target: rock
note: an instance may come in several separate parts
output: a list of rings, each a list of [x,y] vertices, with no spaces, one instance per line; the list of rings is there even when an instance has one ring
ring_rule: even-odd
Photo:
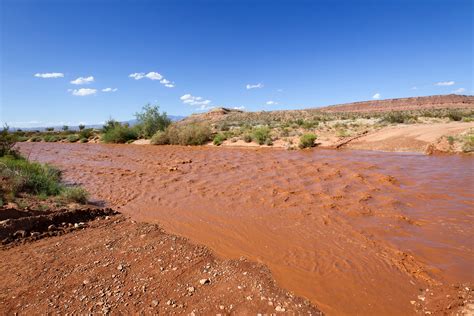
[[[152,303],[153,308],[154,307],[158,306],[159,302],[158,300],[153,300]]]
[[[87,285],[91,282],[87,279],[86,279],[83,281],[83,285]]]
[[[201,285],[210,284],[211,281],[208,279],[201,279],[199,282]]]
[[[274,309],[278,312],[285,312],[286,310],[286,309],[280,306],[278,306]]]
[[[53,224],[52,224],[48,226],[48,231],[53,231],[57,229],[55,225]]]
[[[26,231],[22,230],[19,230],[17,231],[13,234],[14,239],[15,238],[25,238],[27,235]]]
[[[191,286],[192,287],[189,287],[188,286],[187,291],[191,293],[195,291],[195,288]]]
[[[122,264],[120,264],[117,266],[117,270],[122,271],[123,271],[124,267]]]

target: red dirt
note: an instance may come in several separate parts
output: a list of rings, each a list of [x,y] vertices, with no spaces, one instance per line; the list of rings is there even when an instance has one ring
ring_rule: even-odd
[[[328,314],[412,314],[429,311],[418,296],[425,292],[435,293],[449,289],[449,284],[465,284],[471,289],[474,258],[472,223],[472,180],[469,176],[473,164],[469,157],[429,157],[417,155],[321,150],[290,152],[282,150],[264,150],[199,147],[71,144],[26,144],[21,144],[21,150],[33,159],[52,163],[64,169],[66,179],[83,184],[97,198],[141,221],[160,223],[168,231],[208,246],[225,258],[244,257],[267,264],[279,285],[309,299]],[[445,297],[440,306],[447,308],[454,299]]]
[[[130,314],[147,313],[200,315],[209,314],[226,314],[273,313],[283,311],[295,314],[321,314],[318,310],[306,301],[278,288],[266,267],[244,260],[224,260],[216,258],[207,248],[194,245],[185,239],[164,233],[158,226],[150,224],[138,224],[120,215],[94,221],[85,229],[78,229],[66,235],[48,238],[15,247],[9,247],[1,251],[0,272],[2,280],[0,284],[0,313],[4,315],[11,314],[21,314],[28,315],[57,313],[62,314]]]

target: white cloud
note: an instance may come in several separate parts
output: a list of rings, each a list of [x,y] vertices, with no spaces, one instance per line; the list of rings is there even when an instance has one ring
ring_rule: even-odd
[[[277,102],[270,100],[265,103],[268,105],[274,105],[279,104]]]
[[[37,73],[33,76],[40,78],[60,78],[64,77],[64,74],[62,73],[58,73],[54,72],[56,73]]]
[[[453,91],[452,92],[452,93],[459,94],[460,94],[466,91],[466,89],[464,88],[459,88]]]
[[[172,88],[176,86],[175,85],[174,83],[166,79],[159,73],[155,72],[150,72],[146,73],[140,72],[142,73],[135,73],[129,74],[129,77],[138,80],[145,78],[147,78],[151,80],[159,80],[161,84],[168,88]]]
[[[374,99],[380,99],[381,95],[380,93],[376,93],[371,97]]]
[[[418,87],[416,86],[414,86],[410,89],[413,90],[418,90]]]
[[[263,88],[264,85],[261,83],[257,83],[259,84],[247,84],[246,87],[247,90],[252,89],[256,89]]]
[[[237,107],[233,107],[233,109],[240,110],[244,110],[245,108],[245,106],[235,106]]]
[[[111,87],[102,89],[102,92],[115,92],[119,90],[116,88],[109,88]]]
[[[437,86],[451,86],[455,84],[455,82],[453,81],[441,81],[443,82],[438,82],[434,84]]]
[[[129,75],[130,78],[134,78],[135,80],[139,80],[145,77],[145,73],[133,73]]]
[[[200,110],[204,110],[212,108],[214,108],[210,106],[211,101],[198,96],[193,96],[190,94],[186,94],[182,96],[181,95],[180,100],[185,104],[187,104],[193,106],[198,106]]]
[[[160,74],[156,72],[150,72],[145,75],[145,77],[146,77],[151,80],[159,80],[163,79],[163,76]]]
[[[72,95],[78,96],[82,96],[93,95],[97,93],[97,89],[81,88],[79,89],[72,89],[74,90],[69,89],[68,91],[72,92]]]
[[[70,81],[71,84],[78,85],[88,84],[94,82],[94,77],[92,76],[88,76],[90,77],[78,77],[77,79]]]

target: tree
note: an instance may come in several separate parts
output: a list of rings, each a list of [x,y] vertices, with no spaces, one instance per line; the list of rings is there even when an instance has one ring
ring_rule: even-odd
[[[140,136],[146,138],[150,138],[158,131],[163,131],[171,124],[171,120],[167,116],[166,112],[160,113],[158,106],[148,104],[143,107],[141,112],[135,114],[138,122],[138,128],[140,131]]]
[[[85,129],[85,125],[84,124],[80,124],[78,127],[80,131],[81,129],[81,131]]]
[[[68,131],[69,130],[69,126],[65,125],[63,125],[62,130],[64,131]]]
[[[10,154],[16,154],[16,151],[12,148],[15,146],[17,139],[16,135],[13,134],[9,132],[9,128],[8,125],[4,125],[3,129],[0,132],[0,157]]]

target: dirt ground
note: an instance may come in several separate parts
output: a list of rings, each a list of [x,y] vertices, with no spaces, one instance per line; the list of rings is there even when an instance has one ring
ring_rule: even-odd
[[[66,234],[35,240],[20,240],[13,244],[4,245],[1,249],[0,274],[0,314],[15,314],[113,314],[154,313],[197,315],[222,314],[269,314],[282,313],[320,315],[320,311],[307,301],[279,288],[266,267],[246,260],[221,260],[205,247],[195,245],[184,238],[167,234],[156,225],[135,222],[122,215],[97,218]]]
[[[362,137],[352,141],[345,146],[348,148],[355,149],[372,150],[396,152],[425,152],[427,146],[434,143],[444,136],[453,136],[464,132],[470,129],[474,128],[474,122],[452,122],[448,123],[421,124],[405,125],[399,125],[386,127],[363,136]]]

